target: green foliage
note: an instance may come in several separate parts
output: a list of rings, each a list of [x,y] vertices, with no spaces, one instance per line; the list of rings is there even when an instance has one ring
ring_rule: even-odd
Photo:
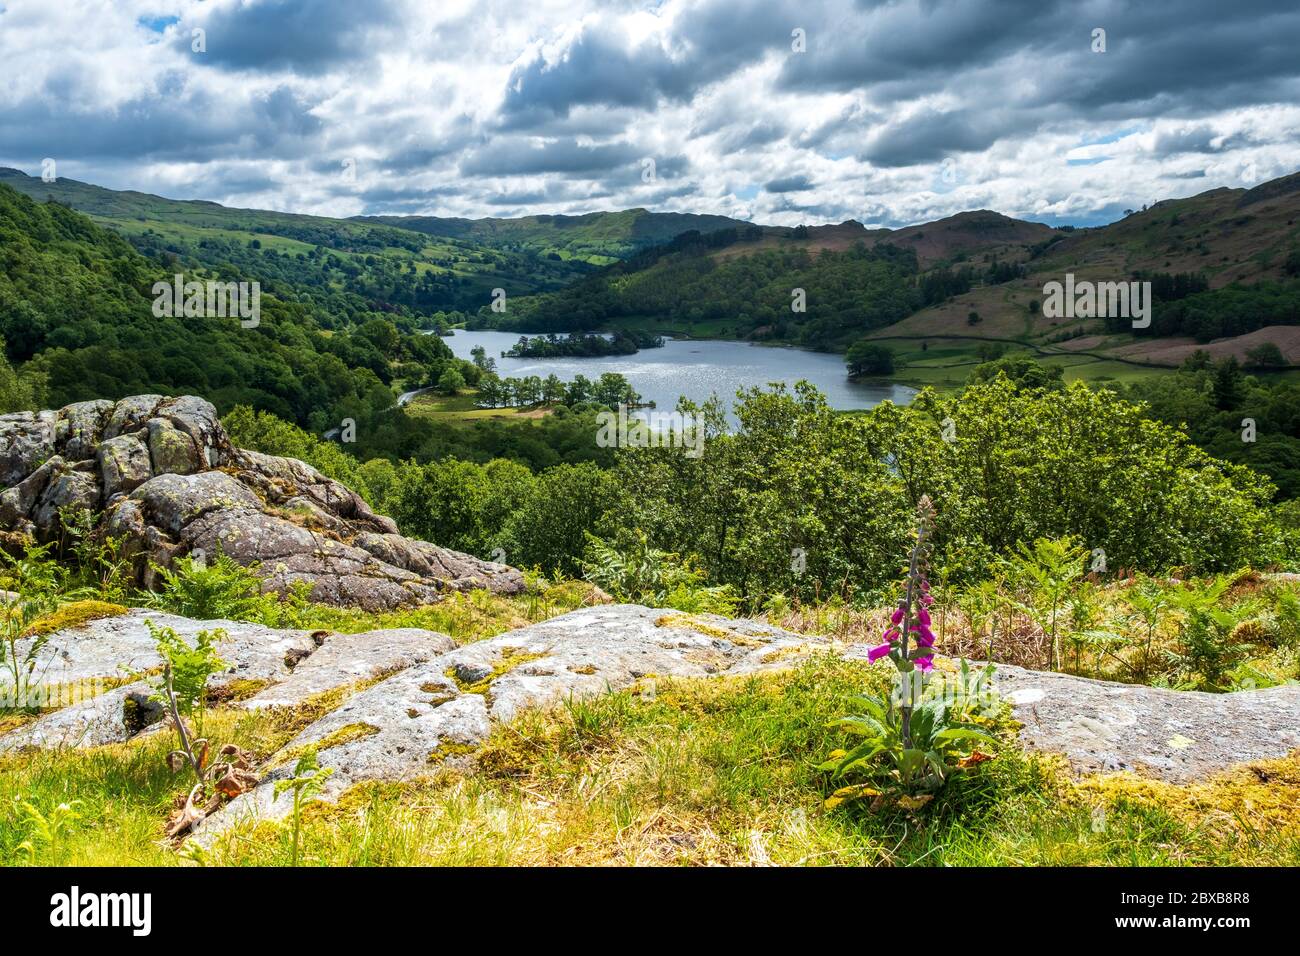
[[[153,699],[170,706],[173,701],[181,717],[193,716],[200,736],[202,735],[207,698],[207,684],[210,677],[224,668],[226,663],[217,655],[214,645],[225,638],[225,632],[220,629],[199,631],[195,638],[195,643],[192,647],[170,627],[157,625],[152,619],[145,621],[155,641],[157,650],[164,662],[165,676],[153,679],[155,691]]]
[[[967,380],[967,387],[987,384],[1003,376],[1012,382],[1019,392],[1036,389],[1058,390],[1064,387],[1063,376],[1064,369],[1060,366],[1045,366],[1025,355],[1000,356],[981,363],[971,372]]]
[[[241,565],[226,555],[219,553],[208,559],[200,560],[190,556],[174,560],[169,567],[154,566],[161,587],[146,598],[149,606],[199,620],[227,619],[256,622],[271,627],[292,627],[306,600],[304,589],[300,588],[285,598],[261,591],[262,580],[252,568]]]
[[[15,370],[7,358],[4,340],[0,337],[0,414],[40,408],[44,407],[47,384],[43,375],[36,369],[24,369],[21,373]]]
[[[1269,477],[1278,487],[1277,500],[1300,499],[1300,382],[1242,375],[1234,362],[1211,363],[1207,354],[1204,361],[1188,363],[1176,374],[1140,380],[1127,385],[1126,398],[1145,403],[1145,415],[1184,429],[1192,441],[1216,457],[1246,466]],[[1247,441],[1244,427],[1247,419],[1254,423],[1254,441]]]
[[[843,251],[821,249],[814,256],[801,246],[757,250],[747,255],[714,258],[717,249],[754,242],[762,233],[753,227],[701,237],[698,233],[680,235],[670,243],[610,267],[559,292],[522,300],[512,321],[518,328],[551,332],[592,330],[619,319],[670,323],[675,327],[724,323],[729,336],[785,340],[822,348],[841,344],[906,317],[919,306],[922,296],[914,284],[917,264],[914,251],[881,244],[869,249],[862,245]],[[805,289],[806,312],[792,312],[791,289]]]
[[[320,768],[316,748],[308,748],[298,759],[295,765],[292,777],[274,782],[274,793],[277,797],[286,792],[292,792],[292,821],[291,866],[298,866],[301,828],[301,815],[302,807],[316,797],[320,792],[325,782],[333,772],[333,768]]]
[[[1061,649],[1058,628],[1058,617],[1075,582],[1083,575],[1084,561],[1089,552],[1070,536],[1059,539],[1036,538],[1031,545],[1020,543],[1011,561],[1011,576],[1028,585],[1031,601],[1027,609],[1047,637],[1049,649],[1048,668],[1053,670],[1061,659]],[[1078,630],[1088,630],[1086,626]]]
[[[984,579],[1022,543],[1073,536],[1090,549],[1102,548],[1111,567],[1158,572],[1175,565],[1211,572],[1251,564],[1265,566],[1284,557],[1284,539],[1267,507],[1273,488],[1253,472],[1212,459],[1174,429],[1144,418],[1141,409],[1111,394],[1074,383],[1059,391],[1022,390],[1001,378],[948,399],[923,391],[906,409],[887,402],[861,415],[836,415],[809,386],[746,391],[736,408],[740,426],[727,435],[709,412],[704,454],[690,459],[670,449],[621,449],[616,474],[623,493],[619,506],[609,510],[599,535],[610,540],[620,527],[642,528],[654,549],[696,556],[712,582],[731,584],[756,606],[773,593],[798,594],[808,601],[836,592],[871,593],[891,583],[916,502],[927,492],[936,505],[935,564],[948,570],[956,587]],[[805,556],[801,571],[790,557],[799,549]],[[944,441],[946,419],[952,422],[952,441]]]
[[[247,281],[247,273],[220,258],[185,264],[149,260],[81,214],[54,203],[38,204],[0,183],[0,244],[5,250],[5,268],[0,274],[0,335],[5,341],[8,361],[26,362],[17,376],[30,390],[12,399],[34,403],[37,382],[48,382],[48,401],[57,407],[75,401],[149,393],[200,393],[224,410],[241,403],[256,405],[289,420],[320,425],[391,405],[392,364],[405,360],[429,364],[450,360],[450,350],[435,336],[396,334],[386,343],[369,326],[325,336],[319,332],[322,313],[308,297],[301,300],[291,290],[264,288],[260,326],[246,329],[232,320],[155,317],[150,289],[156,281],[170,282],[175,271],[185,270],[187,277]]]
[[[443,371],[437,382],[438,391],[447,395],[454,395],[466,385],[465,378],[459,370],[449,367]]]
[[[650,546],[646,535],[638,531],[630,534],[627,546],[622,548],[611,545],[592,535],[588,535],[587,555],[583,563],[584,576],[620,601],[674,609],[690,613],[733,614],[739,601],[729,586],[708,586],[706,573],[678,555],[661,551]]]
[[[892,350],[886,346],[864,339],[855,343],[848,349],[845,359],[851,376],[887,376],[895,371],[895,359]]]
[[[73,800],[57,805],[48,815],[28,801],[17,801],[21,809],[21,821],[26,830],[26,839],[17,846],[18,855],[29,865],[59,865],[62,861],[63,846],[74,832],[82,817],[80,810],[83,801]]]
[[[1248,644],[1235,639],[1234,628],[1254,609],[1247,605],[1225,606],[1224,598],[1234,579],[1233,575],[1220,575],[1207,581],[1190,583],[1170,593],[1170,604],[1181,613],[1178,645],[1167,653],[1179,672],[1179,686],[1208,690],[1224,690],[1230,686],[1226,675],[1246,660],[1251,649]]]
[[[908,806],[908,800],[940,789],[952,776],[981,761],[970,759],[977,745],[997,746],[998,740],[986,729],[1003,706],[991,689],[992,664],[974,674],[963,660],[959,674],[952,680],[926,678],[918,671],[897,674],[894,692],[887,700],[865,694],[853,700],[861,712],[838,719],[830,724],[864,739],[851,749],[836,754],[820,766],[838,779],[851,775],[865,777],[867,782],[838,790],[827,803],[832,807],[848,800],[879,797]]]

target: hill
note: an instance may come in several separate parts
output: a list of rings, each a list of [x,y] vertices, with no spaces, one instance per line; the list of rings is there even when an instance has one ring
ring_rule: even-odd
[[[147,256],[213,266],[230,266],[267,284],[290,285],[300,292],[333,298],[327,310],[340,321],[323,323],[328,327],[346,325],[360,313],[375,312],[410,317],[410,326],[434,327],[438,313],[472,311],[490,301],[493,288],[504,287],[519,295],[560,288],[593,270],[586,261],[549,258],[537,252],[452,237],[431,238],[415,231],[369,222],[227,207],[207,201],[169,199],[147,193],[115,190],[63,178],[50,184],[14,169],[0,168],[0,183],[41,202],[53,201],[89,215],[96,223],[120,235]]]
[[[748,225],[742,221],[722,216],[675,213],[654,213],[642,208],[596,212],[575,216],[559,215],[541,215],[510,219],[489,218],[473,219],[420,216],[386,216],[356,217],[351,221],[395,227],[435,236],[470,240],[494,246],[533,250],[539,253],[603,264],[626,258],[644,249],[667,242],[683,232],[696,231],[704,234]]]
[[[436,336],[404,334],[379,317],[329,336],[320,326],[324,313],[315,300],[274,284],[262,290],[259,321],[251,327],[234,318],[190,318],[154,314],[154,282],[171,282],[174,270],[184,269],[187,281],[213,278],[235,282],[255,279],[233,266],[217,272],[143,256],[117,234],[59,203],[38,203],[0,183],[0,337],[5,341],[5,360],[26,365],[47,383],[52,404],[148,393],[201,392],[224,410],[244,402],[297,422],[336,423],[341,417],[391,405],[394,378],[407,366],[421,374],[450,359],[450,349]]]

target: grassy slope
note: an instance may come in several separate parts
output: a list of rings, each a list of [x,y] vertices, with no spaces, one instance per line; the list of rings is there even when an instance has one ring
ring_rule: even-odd
[[[1192,347],[1202,347],[1218,356],[1243,353],[1263,337],[1277,342],[1292,361],[1300,364],[1300,342],[1289,328],[1198,346],[1189,339],[1139,339],[1129,335],[1105,335],[1097,321],[1044,318],[1039,311],[1030,312],[1029,303],[1041,301],[1043,284],[1073,272],[1077,279],[1107,280],[1127,276],[1136,271],[1205,273],[1212,288],[1281,277],[1281,265],[1287,253],[1300,239],[1300,173],[1250,189],[1217,189],[1186,199],[1161,202],[1106,227],[1064,234],[1032,263],[1028,277],[1002,285],[982,287],[914,315],[870,336],[898,343],[956,336],[1017,342],[1062,365],[1074,361],[1077,375],[1093,378],[1111,375],[1122,378],[1142,374],[1142,366],[1154,363],[1175,367]],[[1092,334],[1055,345],[1048,340],[1072,329]],[[967,325],[967,315],[974,310],[982,317],[978,326]]]

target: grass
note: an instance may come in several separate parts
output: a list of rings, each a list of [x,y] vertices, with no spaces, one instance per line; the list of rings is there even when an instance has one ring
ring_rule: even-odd
[[[781,674],[693,681],[667,681],[523,716],[496,731],[478,754],[478,774],[433,769],[425,781],[356,785],[336,804],[314,804],[305,813],[301,859],[308,865],[689,865],[722,864],[837,865],[1295,865],[1300,862],[1300,762],[1295,757],[1192,788],[1136,785],[1123,778],[1071,782],[1056,758],[1026,755],[1012,744],[915,815],[898,809],[873,813],[861,804],[828,812],[822,803],[833,786],[814,766],[843,741],[825,722],[846,710],[852,694],[881,688],[886,669],[822,658]],[[86,752],[50,752],[0,758],[0,860],[15,862],[15,845],[27,836],[13,801],[18,796],[49,813],[59,802],[82,799],[81,817],[49,863],[167,865],[180,859],[160,843],[163,821],[186,785],[162,764],[170,739],[159,735]],[[236,828],[206,853],[206,862],[225,865],[287,865],[289,827],[264,823]],[[239,715],[219,709],[209,715],[211,738],[233,741],[263,756],[291,735],[297,718],[284,714]],[[1253,824],[1249,813],[1223,813],[1262,804],[1272,808],[1266,826]]]
[[[477,408],[477,390],[467,389],[452,395],[442,395],[431,392],[425,392],[415,397],[404,407],[408,414],[451,422],[472,421],[487,419],[504,419],[524,421],[535,421],[551,413],[552,408],[542,405],[529,407],[487,408]]]

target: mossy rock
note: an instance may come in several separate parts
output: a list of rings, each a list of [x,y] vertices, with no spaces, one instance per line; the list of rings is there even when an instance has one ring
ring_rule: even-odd
[[[48,635],[64,629],[82,627],[93,621],[127,614],[129,609],[124,606],[97,600],[85,600],[68,603],[62,606],[55,611],[37,618],[22,633],[21,637],[35,637]]]

